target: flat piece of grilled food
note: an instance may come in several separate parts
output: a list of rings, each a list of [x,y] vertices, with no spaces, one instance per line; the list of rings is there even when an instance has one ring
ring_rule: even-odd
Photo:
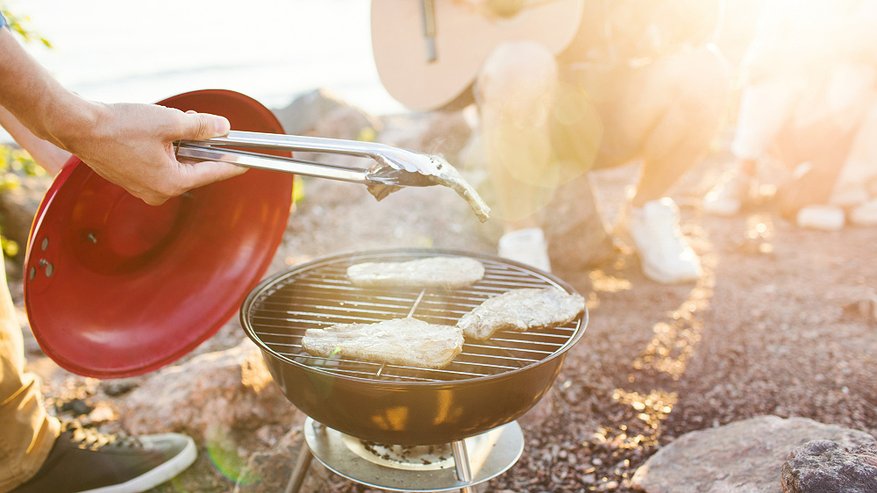
[[[379,363],[395,364],[425,368],[441,368],[448,365],[463,349],[463,334],[459,327],[432,324],[412,318],[402,318],[383,321],[371,324],[346,324],[336,325],[323,329],[308,329],[302,340],[303,349],[313,355],[327,357],[336,356]]]
[[[522,331],[535,328],[547,328],[563,325],[573,320],[584,310],[585,302],[581,295],[569,294],[557,288],[528,288],[512,290],[488,299],[460,319],[458,324],[467,339],[484,340],[489,339],[496,332],[502,330],[511,330]]]
[[[483,278],[485,270],[483,265],[478,260],[466,257],[452,256],[438,256],[402,262],[369,262],[352,265],[347,270],[347,275],[349,279],[355,286],[371,288],[378,287],[400,287],[457,289],[470,286]]]

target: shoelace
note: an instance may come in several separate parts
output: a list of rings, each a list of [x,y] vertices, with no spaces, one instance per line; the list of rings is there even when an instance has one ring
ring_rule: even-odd
[[[136,448],[141,448],[142,444],[137,438],[123,434],[111,433],[104,433],[89,427],[85,427],[78,421],[62,422],[61,433],[69,432],[71,441],[77,444],[79,448],[96,451],[105,446],[112,445],[119,447]]]

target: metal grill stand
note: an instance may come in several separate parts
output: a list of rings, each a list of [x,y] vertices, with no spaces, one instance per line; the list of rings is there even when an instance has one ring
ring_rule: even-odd
[[[251,292],[241,309],[241,323],[248,336],[259,346],[273,377],[289,400],[308,416],[304,426],[305,441],[286,489],[287,493],[299,491],[313,457],[339,476],[379,489],[408,492],[454,491],[473,492],[474,486],[505,472],[519,459],[524,443],[521,427],[513,420],[536,404],[555,380],[567,351],[580,340],[587,325],[587,310],[566,325],[519,331],[499,331],[486,341],[470,340],[450,364],[442,368],[428,368],[351,359],[347,357],[319,357],[303,351],[301,341],[308,329],[342,324],[367,323],[410,317],[430,323],[452,325],[487,299],[518,288],[556,288],[573,294],[575,289],[554,276],[511,261],[487,255],[432,249],[396,249],[340,255],[315,260],[269,278]],[[354,286],[346,276],[347,267],[362,262],[395,262],[447,255],[479,259],[486,271],[483,278],[469,287],[455,289],[410,287],[366,288]]]
[[[298,493],[307,475],[311,462],[314,457],[327,468],[340,476],[366,486],[390,491],[409,492],[429,492],[458,491],[462,493],[474,493],[476,485],[483,483],[505,472],[519,460],[524,444],[523,434],[517,422],[512,422],[478,436],[453,442],[449,445],[453,456],[453,469],[447,467],[412,470],[403,465],[396,467],[371,461],[357,453],[349,444],[359,440],[322,425],[308,417],[304,425],[305,439],[284,493]],[[411,457],[411,464],[418,464],[418,457]]]

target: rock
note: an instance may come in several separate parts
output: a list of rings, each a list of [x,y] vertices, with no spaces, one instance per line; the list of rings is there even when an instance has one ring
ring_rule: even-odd
[[[110,379],[101,381],[99,385],[106,395],[113,397],[117,397],[129,392],[139,385],[143,378],[141,377],[132,377],[128,378]]]
[[[872,323],[877,322],[877,296],[874,292],[869,290],[860,294],[859,299],[845,303],[843,307],[842,315],[843,319],[852,320],[859,320]]]
[[[16,242],[19,247],[19,256],[23,258],[31,225],[37,209],[44,195],[53,180],[51,176],[17,176],[18,185],[4,190],[0,195],[0,229],[5,237]]]
[[[233,492],[238,493],[271,493],[284,491],[296,464],[301,447],[305,446],[299,422],[271,450],[256,453],[251,456],[242,470]],[[308,473],[300,489],[300,493],[314,493],[327,490],[325,486],[330,473],[315,460],[312,460]]]
[[[804,418],[783,419],[776,416],[761,416],[710,429],[691,432],[681,436],[649,458],[636,472],[632,480],[634,486],[648,493],[719,493],[728,492],[781,493],[780,477],[783,463],[793,449],[811,440],[818,439],[833,440],[845,446],[858,446],[872,444],[876,440],[867,433],[834,425],[828,425]]]
[[[519,418],[519,424],[525,429],[533,429],[540,428],[553,413],[554,409],[554,393],[553,389],[549,389],[539,402],[534,405],[529,411]]]
[[[123,424],[129,432],[137,434],[171,431],[184,431],[199,440],[211,436],[213,431],[255,430],[267,424],[289,424],[297,411],[272,380],[259,351],[248,339],[237,346],[226,350],[202,354],[182,364],[166,368],[151,376],[136,389],[128,394],[119,406]]]
[[[846,447],[836,442],[828,440],[814,440],[794,450],[782,467],[782,492],[787,493],[870,493],[877,492],[877,440],[869,446]]]
[[[88,415],[95,408],[92,404],[83,399],[78,398],[74,398],[62,403],[59,409],[60,412],[65,413],[69,413],[74,416]]]
[[[551,212],[543,218],[543,228],[549,244],[549,254],[553,269],[560,271],[577,270],[596,265],[609,259],[615,252],[611,238],[607,233],[587,175],[583,175],[558,188],[550,204],[543,210]]]
[[[325,137],[348,139],[373,138],[381,129],[381,124],[379,120],[363,110],[344,101],[324,89],[316,89],[293,100],[288,106],[274,111],[287,133],[301,135],[313,135]]]
[[[384,118],[384,129],[379,136],[380,141],[394,146],[421,152],[443,155],[453,165],[459,168],[466,167],[466,163],[461,161],[459,155],[472,136],[472,129],[460,111],[437,111],[423,114],[412,114],[396,115]]]

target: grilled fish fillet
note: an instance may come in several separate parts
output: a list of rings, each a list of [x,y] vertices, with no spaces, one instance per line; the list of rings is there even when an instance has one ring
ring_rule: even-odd
[[[302,340],[303,349],[313,355],[328,357],[336,354],[342,357],[381,363],[395,364],[428,368],[440,368],[446,366],[462,351],[463,341],[462,331],[459,327],[431,324],[412,318],[388,320],[372,324],[341,324],[322,329],[308,329]]]
[[[347,270],[347,276],[354,285],[361,287],[420,287],[424,288],[439,287],[452,289],[470,286],[479,280],[484,276],[484,267],[479,261],[467,257],[441,256],[402,262],[371,262],[352,265]]]
[[[546,328],[565,324],[575,319],[584,308],[584,299],[578,294],[569,294],[557,288],[545,288],[543,289],[522,289],[512,290],[487,300],[460,319],[457,325],[463,329],[465,337],[480,340],[488,339],[498,330],[516,330],[521,331],[533,328]]]

